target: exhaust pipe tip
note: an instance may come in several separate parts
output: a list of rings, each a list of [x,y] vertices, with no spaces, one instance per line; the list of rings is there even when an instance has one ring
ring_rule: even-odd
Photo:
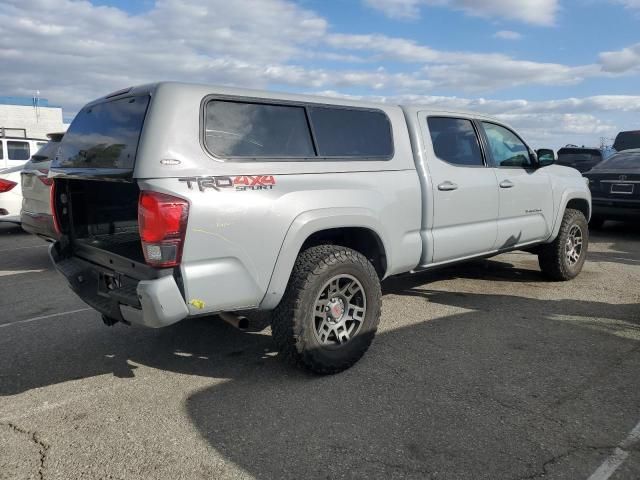
[[[227,312],[222,312],[218,314],[222,320],[234,327],[240,330],[247,330],[249,327],[249,321],[246,317],[240,316]]]
[[[238,317],[238,328],[242,330],[247,330],[249,327],[249,320],[245,317]]]

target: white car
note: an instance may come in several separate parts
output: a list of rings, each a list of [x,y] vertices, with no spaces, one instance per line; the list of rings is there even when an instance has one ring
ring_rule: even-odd
[[[7,169],[0,170],[0,221],[4,221],[20,223],[20,213],[22,204],[21,172],[24,165],[21,165]]]

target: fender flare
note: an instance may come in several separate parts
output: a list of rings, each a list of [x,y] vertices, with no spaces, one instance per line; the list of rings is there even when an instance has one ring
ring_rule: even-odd
[[[378,235],[386,252],[388,264],[390,267],[392,256],[388,241],[384,233],[384,229],[371,210],[364,208],[344,208],[315,209],[303,212],[294,219],[288,229],[277,257],[267,290],[260,304],[260,309],[267,310],[275,308],[279,303],[283,296],[296,260],[305,241],[313,234],[323,230],[342,228],[366,228]]]
[[[583,200],[587,202],[589,206],[589,215],[586,217],[588,222],[592,213],[592,203],[590,194],[581,189],[569,189],[564,191],[563,191],[561,199],[554,223],[553,231],[547,243],[553,242],[559,233],[560,228],[568,203],[573,200]]]

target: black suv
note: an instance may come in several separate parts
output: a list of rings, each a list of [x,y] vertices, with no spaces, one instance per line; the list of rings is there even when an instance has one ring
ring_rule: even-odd
[[[589,180],[589,185],[592,195],[593,212],[590,224],[597,229],[605,220],[610,219],[626,220],[633,219],[640,219],[640,148],[616,153],[583,175]]]
[[[574,168],[582,173],[588,171],[603,160],[603,155],[601,150],[595,148],[575,147],[564,147],[559,150],[557,164]]]
[[[640,129],[635,131],[626,131],[618,133],[615,140],[613,147],[617,152],[633,149],[640,149]]]

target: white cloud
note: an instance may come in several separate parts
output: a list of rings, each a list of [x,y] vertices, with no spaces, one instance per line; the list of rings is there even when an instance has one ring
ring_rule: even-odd
[[[67,0],[9,0],[0,14],[0,60],[7,75],[0,76],[0,91],[18,95],[31,95],[37,88],[54,102],[76,109],[88,100],[125,86],[165,79],[227,84],[259,88],[274,84],[308,88],[338,88],[355,87],[381,91],[428,93],[438,88],[484,91],[527,84],[552,85],[572,85],[593,74],[593,66],[578,67],[518,60],[502,54],[440,51],[406,39],[377,35],[328,34],[328,24],[324,18],[287,0],[249,0],[250,4],[223,0],[211,0],[207,3],[196,0],[158,0],[149,11],[132,16],[120,9]],[[315,58],[357,64],[358,68],[325,69],[302,67],[299,62]],[[420,64],[406,72],[391,72],[370,64],[385,59]]]
[[[77,107],[89,99],[124,86],[163,79],[232,83],[258,87],[266,85],[269,75],[276,75],[269,66],[286,65],[290,59],[301,56],[325,37],[326,19],[285,0],[252,0],[249,8],[236,2],[213,0],[205,4],[197,1],[159,0],[150,11],[139,15],[129,15],[116,8],[95,6],[88,2],[74,2],[67,0],[9,0],[0,12],[0,57],[4,72],[13,72],[0,78],[0,90],[29,96],[36,89],[40,89],[55,102]]]
[[[422,105],[433,110],[456,111],[472,111],[494,116],[518,129],[529,143],[536,148],[547,147],[556,149],[570,143],[579,145],[598,146],[601,137],[611,138],[620,130],[629,129],[634,125],[640,110],[640,96],[597,96],[544,101],[530,101],[522,99],[508,100],[494,100],[482,98],[467,98],[443,96],[415,95],[380,96],[348,96],[332,90],[326,90],[315,93],[330,96],[345,97],[355,99],[364,99],[387,103],[409,104]],[[611,119],[612,113],[620,122]],[[620,117],[621,112],[625,117]]]
[[[31,96],[37,89],[53,103],[63,105],[68,113],[75,111],[89,100],[126,86],[160,80],[178,80],[261,88],[273,86],[298,90],[347,91],[355,89],[375,95],[382,100],[392,98],[512,116],[514,123],[523,125],[534,138],[545,140],[547,128],[558,142],[566,137],[572,143],[585,143],[600,132],[613,130],[621,114],[636,117],[640,110],[640,97],[605,96],[542,102],[484,100],[432,96],[433,92],[463,91],[468,96],[524,85],[573,85],[594,76],[612,76],[638,70],[638,44],[616,52],[603,52],[598,63],[575,66],[519,59],[500,53],[440,50],[403,38],[371,34],[333,33],[325,18],[288,0],[246,0],[242,3],[225,0],[159,0],[147,11],[134,16],[114,7],[96,6],[87,1],[53,0],[8,0],[0,11],[0,62],[5,74],[0,76],[0,89],[4,94]],[[475,2],[441,0],[448,5],[483,10],[505,3],[500,0]],[[419,7],[423,0],[395,0],[411,12],[411,5]],[[330,68],[310,67],[316,59],[334,62]],[[398,63],[405,63],[404,68],[396,68]]]
[[[382,12],[387,16],[391,18],[408,19],[415,19],[419,17],[420,13],[419,9],[421,0],[364,0],[364,4],[370,7],[378,10]]]
[[[600,62],[604,71],[612,73],[623,73],[638,69],[640,66],[640,43],[616,51],[602,52],[599,56]]]
[[[559,9],[559,0],[364,0],[365,4],[382,12],[392,18],[405,18],[414,19],[420,17],[420,6],[444,6],[463,11],[471,15],[492,18],[496,17],[514,20],[536,25],[552,25]],[[638,0],[625,0],[629,2]]]
[[[496,38],[506,40],[520,40],[523,36],[519,33],[514,31],[506,30],[501,30],[492,35]]]
[[[561,64],[536,62],[515,59],[504,54],[442,51],[418,44],[410,40],[382,35],[365,35],[329,34],[325,40],[330,46],[343,49],[370,52],[374,55],[374,59],[386,59],[410,63],[421,63],[426,65],[422,69],[425,78],[432,82],[432,86],[467,91],[487,91],[528,84],[539,85],[571,85],[579,83],[586,78],[600,74],[602,69],[597,65],[569,66]]]
[[[621,4],[628,8],[640,8],[640,0],[614,0],[615,3]]]

